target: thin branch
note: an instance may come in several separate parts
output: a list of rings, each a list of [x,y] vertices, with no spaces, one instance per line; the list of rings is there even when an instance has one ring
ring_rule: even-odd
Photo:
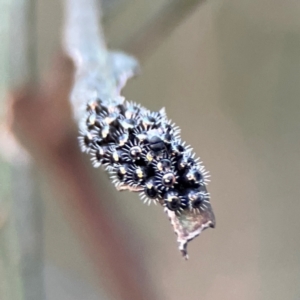
[[[99,23],[101,12],[95,0],[66,0],[66,16],[64,42],[66,51],[73,60],[76,68],[74,84],[71,95],[71,102],[75,119],[78,122],[82,116],[82,106],[92,99],[104,97],[112,98],[119,95],[120,90],[128,78],[134,75],[138,67],[137,63],[133,58],[121,53],[111,53],[107,50],[102,29]],[[129,243],[125,241],[124,235],[117,231],[113,222],[101,202],[106,201],[103,197],[99,199],[98,195],[94,194],[92,189],[82,189],[90,185],[91,179],[88,173],[83,173],[84,166],[74,166],[74,161],[82,160],[68,155],[68,159],[61,160],[60,165],[64,165],[64,173],[69,173],[64,177],[74,188],[74,196],[78,201],[75,206],[79,219],[85,222],[84,230],[88,231],[92,237],[90,241],[95,246],[90,248],[97,252],[101,248],[106,260],[109,264],[111,280],[110,291],[117,295],[117,299],[139,300],[144,299],[156,299],[149,281],[145,279],[145,274],[138,260],[138,255]],[[69,175],[76,172],[77,177]],[[94,252],[92,257],[98,256]]]

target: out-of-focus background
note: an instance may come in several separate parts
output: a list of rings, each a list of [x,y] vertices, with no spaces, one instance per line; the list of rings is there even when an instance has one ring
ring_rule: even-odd
[[[167,218],[159,207],[143,205],[136,194],[128,193],[117,193],[103,173],[99,175],[109,197],[111,210],[111,221],[119,217],[126,226],[126,238],[140,241],[134,246],[144,261],[144,270],[151,279],[159,299],[182,300],[217,300],[221,299],[236,300],[296,300],[300,299],[300,189],[299,185],[300,161],[300,2],[296,0],[201,0],[177,20],[166,35],[153,46],[151,37],[143,40],[142,75],[128,83],[124,91],[126,97],[154,110],[166,107],[167,115],[182,129],[182,138],[192,145],[213,176],[209,189],[217,223],[216,230],[209,229],[189,245],[190,261],[183,261],[177,249],[176,239]],[[79,237],[68,222],[67,213],[47,184],[47,170],[39,169],[42,179],[38,181],[40,196],[43,224],[39,247],[43,248],[44,258],[38,258],[43,264],[45,272],[44,292],[47,300],[66,299],[78,300],[113,299],[106,293],[105,274],[102,279],[102,286],[95,278],[95,267],[84,250]],[[106,7],[108,14],[104,16],[104,27],[109,48],[125,46],[130,49],[131,37],[145,27],[162,12],[172,8],[172,1],[125,1],[115,4],[119,8]],[[61,28],[63,21],[62,2],[39,0],[35,9],[38,24],[36,34],[38,71],[41,75],[49,68],[61,42]],[[3,160],[1,170],[1,197],[11,194],[7,173],[14,174]],[[3,68],[0,76],[7,78],[3,81],[1,103],[4,103],[8,79]],[[0,234],[5,226],[5,204],[0,209]],[[7,274],[0,274],[0,281],[4,279]]]

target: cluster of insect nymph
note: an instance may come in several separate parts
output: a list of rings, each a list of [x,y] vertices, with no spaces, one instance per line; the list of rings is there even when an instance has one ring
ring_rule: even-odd
[[[80,131],[79,141],[82,151],[89,153],[94,167],[103,166],[109,174],[113,183],[118,190],[128,190],[140,193],[141,199],[146,203],[159,203],[169,210],[178,215],[187,210],[197,214],[206,209],[210,198],[206,186],[209,181],[209,175],[199,159],[195,159],[195,155],[190,147],[180,140],[180,129],[168,119],[163,108],[158,112],[152,112],[138,104],[127,101],[121,96],[114,99],[108,99],[104,100],[98,99],[88,102]]]

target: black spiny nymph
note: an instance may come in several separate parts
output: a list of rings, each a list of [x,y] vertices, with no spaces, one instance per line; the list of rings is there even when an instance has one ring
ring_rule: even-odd
[[[82,124],[79,139],[81,148],[85,152],[90,153],[94,167],[104,166],[109,173],[116,187],[136,191],[141,191],[141,196],[146,203],[159,202],[172,211],[178,203],[178,210],[191,209],[199,211],[201,206],[198,198],[187,196],[187,190],[208,184],[208,174],[200,163],[195,160],[190,148],[183,143],[179,136],[180,129],[168,119],[163,108],[158,112],[152,112],[138,104],[126,101],[121,97],[113,99],[90,101],[87,105],[85,119]],[[208,201],[209,197],[202,195],[203,201]]]
[[[154,113],[133,102],[127,102],[122,96],[115,99],[95,100],[87,102],[85,118],[81,121],[79,143],[83,152],[89,153],[94,167],[103,166],[110,175],[112,182],[118,190],[125,190],[140,192],[140,196],[144,203],[160,203],[168,214],[175,231],[177,233],[181,251],[186,256],[186,244],[206,228],[214,226],[214,217],[210,205],[210,196],[206,189],[209,180],[209,176],[202,163],[196,158],[191,148],[180,139],[180,129],[168,119],[164,109]],[[179,217],[186,218],[191,217],[197,226],[185,228],[188,224],[186,220],[181,222]]]

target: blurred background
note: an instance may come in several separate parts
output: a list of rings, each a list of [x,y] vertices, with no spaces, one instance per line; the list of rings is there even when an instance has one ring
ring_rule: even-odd
[[[156,295],[155,299],[190,300],[254,300],[300,300],[300,193],[299,184],[300,162],[300,2],[296,0],[236,0],[170,1],[112,0],[103,2],[103,25],[108,46],[128,51],[140,59],[142,71],[140,76],[128,83],[123,93],[126,98],[140,103],[150,109],[158,110],[164,105],[168,116],[181,128],[182,138],[192,145],[212,175],[212,180],[209,189],[217,223],[216,228],[207,230],[189,245],[190,261],[184,261],[177,249],[176,239],[166,216],[159,207],[143,205],[136,194],[116,192],[104,172],[92,170],[88,158],[83,158],[106,200],[104,204],[108,219],[123,229],[122,238],[131,245],[142,264],[141,268]],[[52,66],[61,46],[63,19],[63,3],[58,0],[39,0],[28,6],[25,1],[2,0],[0,16],[1,41],[0,52],[1,129],[0,214],[0,299],[7,300],[65,299],[69,300],[119,299],[109,293],[106,288],[109,266],[98,257],[98,265],[92,260],[75,225],[77,216],[72,214],[72,201],[63,199],[67,195],[56,190],[55,175],[29,150],[21,151],[7,130],[7,112],[12,92],[29,81],[36,85]],[[22,35],[12,40],[24,15],[22,11],[28,13],[35,26],[29,24],[29,34],[34,42],[29,49],[25,68],[19,50],[29,46],[21,43]],[[17,5],[27,9],[15,12]],[[145,287],[145,299],[154,299],[148,295]],[[68,183],[63,187],[68,190]]]

